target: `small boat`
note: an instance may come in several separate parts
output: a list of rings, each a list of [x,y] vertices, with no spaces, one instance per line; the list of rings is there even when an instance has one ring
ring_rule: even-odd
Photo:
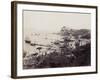
[[[58,45],[60,43],[58,42],[54,42],[55,45]]]
[[[31,46],[36,46],[38,44],[34,43],[30,43]]]
[[[25,40],[25,43],[31,43],[31,41],[29,40]]]

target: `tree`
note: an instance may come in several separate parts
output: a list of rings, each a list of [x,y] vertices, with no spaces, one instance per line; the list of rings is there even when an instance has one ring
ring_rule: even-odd
[[[38,48],[40,54],[42,47],[38,47],[37,50]]]

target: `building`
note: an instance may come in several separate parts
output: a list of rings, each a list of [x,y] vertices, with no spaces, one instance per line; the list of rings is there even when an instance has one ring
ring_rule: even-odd
[[[74,49],[78,47],[83,46],[89,43],[90,43],[90,39],[82,39],[80,34],[77,39],[70,33],[69,34],[69,35],[65,37],[65,35],[63,38],[66,44],[66,46],[72,49]]]

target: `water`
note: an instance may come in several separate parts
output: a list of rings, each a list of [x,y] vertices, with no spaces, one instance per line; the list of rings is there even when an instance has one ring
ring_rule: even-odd
[[[60,52],[59,51],[59,46],[54,44],[54,42],[61,41],[62,40],[62,36],[60,34],[48,33],[43,33],[39,34],[38,32],[38,34],[34,33],[35,34],[31,34],[31,36],[27,36],[28,38],[31,42],[32,43],[26,43],[24,38],[24,51],[27,52],[27,55],[38,53],[40,54],[44,54],[45,52],[49,53],[55,50],[56,48],[56,51]],[[41,47],[41,50],[40,51],[36,48]],[[35,45],[30,45],[32,44],[37,44]]]

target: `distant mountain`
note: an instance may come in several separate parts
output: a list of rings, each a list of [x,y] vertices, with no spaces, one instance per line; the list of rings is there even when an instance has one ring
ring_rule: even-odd
[[[68,29],[70,28],[67,29],[64,25],[61,29],[60,34],[64,36],[69,36],[67,35],[71,34],[76,38],[78,38],[78,36],[81,36],[81,38],[90,39],[90,35],[91,31],[88,29],[78,29],[80,30],[74,29]]]
[[[81,38],[90,39],[91,37],[90,33],[87,33],[83,35],[82,34]]]
[[[72,35],[76,37],[77,38],[80,34],[81,38],[84,38],[89,39],[90,37],[90,30],[86,29],[81,29],[79,30],[74,30],[72,31]]]

